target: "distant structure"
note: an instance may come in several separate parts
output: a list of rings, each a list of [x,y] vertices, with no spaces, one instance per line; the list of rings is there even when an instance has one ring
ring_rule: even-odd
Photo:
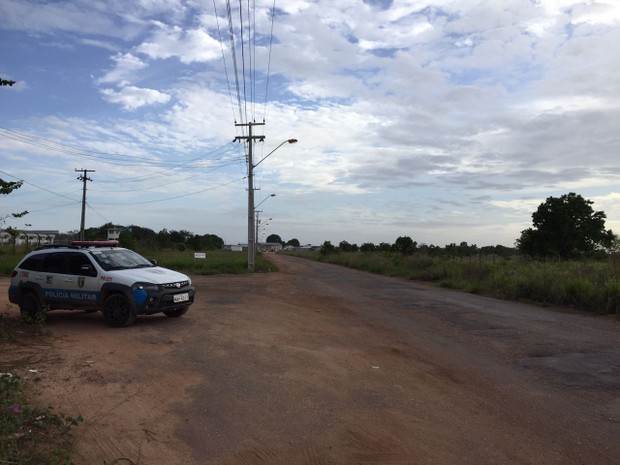
[[[116,225],[118,226],[113,226],[107,229],[107,240],[119,240],[120,236],[120,234],[126,230],[130,230],[130,228],[125,227]]]
[[[60,234],[58,230],[18,230],[15,239],[15,245],[22,245],[39,246],[54,243],[56,239]],[[4,245],[7,244],[13,244],[13,236],[3,229],[0,233],[0,244]]]
[[[278,243],[266,242],[261,243],[257,243],[257,251],[262,252],[279,252],[283,250],[282,244]],[[247,251],[247,244],[235,244],[237,245],[227,244],[229,245],[224,245],[223,249],[233,251]]]

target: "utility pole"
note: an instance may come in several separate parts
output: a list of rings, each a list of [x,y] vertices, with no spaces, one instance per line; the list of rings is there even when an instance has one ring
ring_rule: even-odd
[[[255,231],[256,245],[259,249],[259,242],[260,244],[259,237],[259,228],[260,224],[259,215],[262,211],[260,210],[256,210],[255,213]]]
[[[248,136],[238,136],[233,140],[237,141],[244,140],[248,142],[248,270],[254,270],[255,262],[254,264],[256,240],[255,235],[254,200],[253,169],[254,169],[253,160],[253,146],[254,140],[264,141],[265,137],[264,135],[257,136],[253,134],[253,126],[263,126],[266,124],[264,123],[235,123],[235,126],[248,126]]]
[[[75,172],[81,172],[82,174],[77,179],[83,182],[82,207],[81,214],[80,239],[83,242],[85,238],[85,217],[86,195],[86,191],[87,181],[93,181],[88,177],[88,173],[95,172],[95,170],[81,169],[75,169]]]

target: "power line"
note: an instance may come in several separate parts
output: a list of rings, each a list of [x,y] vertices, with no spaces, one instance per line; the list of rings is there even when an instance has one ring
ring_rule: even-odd
[[[42,187],[30,182],[12,175],[11,174],[4,171],[0,170],[0,173],[4,174],[13,178],[19,180],[25,184],[36,188],[52,194],[72,201],[77,201],[65,195],[60,194],[49,189]]]
[[[238,106],[239,112],[239,121],[243,123],[243,116],[240,90],[238,69],[237,65],[236,50],[234,38],[234,33],[231,7],[230,0],[227,0],[227,12],[229,27],[229,38],[231,46],[232,59],[234,72],[236,89]]]
[[[98,205],[131,205],[146,204],[163,202],[196,195],[202,193],[224,187],[229,185],[241,181],[247,178],[243,177],[229,182],[207,188],[201,190],[166,198],[152,200],[140,201],[135,201],[120,203],[113,203],[103,202],[105,203],[98,202]]]
[[[232,144],[229,143],[204,155],[180,163],[177,161],[164,161],[142,156],[136,156],[105,152],[91,150],[66,144],[60,142],[10,130],[5,128],[0,127],[0,136],[16,141],[58,152],[104,163],[118,166],[119,162],[123,162],[123,166],[145,166],[143,165],[169,167],[182,166],[205,157],[222,149]],[[133,160],[136,164],[130,164]]]
[[[265,90],[265,96],[264,109],[263,120],[265,120],[266,116],[268,97],[269,92],[270,76],[271,64],[272,52],[272,48],[275,17],[275,4],[276,0],[273,0],[272,12],[271,17],[271,27],[269,43],[268,60],[267,72]]]
[[[219,22],[219,18],[216,5],[216,0],[213,0],[213,4],[214,8],[217,27],[223,63],[225,72],[228,91],[230,101],[231,105],[231,109],[233,114],[233,120],[235,119],[235,115],[234,106],[229,74],[225,55],[224,50],[224,43]]]

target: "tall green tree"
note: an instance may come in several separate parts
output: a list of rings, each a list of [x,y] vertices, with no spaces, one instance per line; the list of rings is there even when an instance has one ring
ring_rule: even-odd
[[[271,234],[266,238],[266,242],[269,243],[279,243],[283,245],[284,245],[284,242],[279,235],[275,234]]]
[[[545,257],[556,256],[562,258],[571,258],[588,255],[596,251],[605,250],[612,246],[615,237],[612,231],[605,229],[606,214],[602,211],[595,211],[592,207],[593,202],[585,199],[580,195],[571,192],[560,197],[548,197],[532,215],[533,227],[523,230],[520,237],[515,243],[520,253],[536,257]]]
[[[392,246],[392,251],[397,252],[404,255],[410,255],[414,253],[417,246],[417,242],[412,239],[408,236],[399,236],[396,240]]]

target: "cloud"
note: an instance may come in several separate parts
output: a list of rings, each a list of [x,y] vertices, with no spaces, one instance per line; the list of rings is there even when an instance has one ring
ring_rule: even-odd
[[[124,109],[132,111],[137,109],[146,105],[161,104],[167,103],[170,99],[170,95],[153,89],[140,88],[133,86],[126,86],[117,91],[110,89],[101,89],[100,92],[105,100],[109,102],[121,105]]]
[[[175,57],[185,64],[197,62],[207,62],[221,57],[222,51],[220,43],[214,39],[206,32],[200,29],[183,30],[180,26],[172,26],[157,22],[156,29],[151,35],[149,39],[141,44],[136,48],[136,52],[144,54],[153,59],[164,59]]]
[[[96,80],[96,84],[110,84],[127,85],[139,74],[137,73],[147,67],[149,65],[131,53],[119,53],[111,58],[114,63],[114,67],[100,78]]]

